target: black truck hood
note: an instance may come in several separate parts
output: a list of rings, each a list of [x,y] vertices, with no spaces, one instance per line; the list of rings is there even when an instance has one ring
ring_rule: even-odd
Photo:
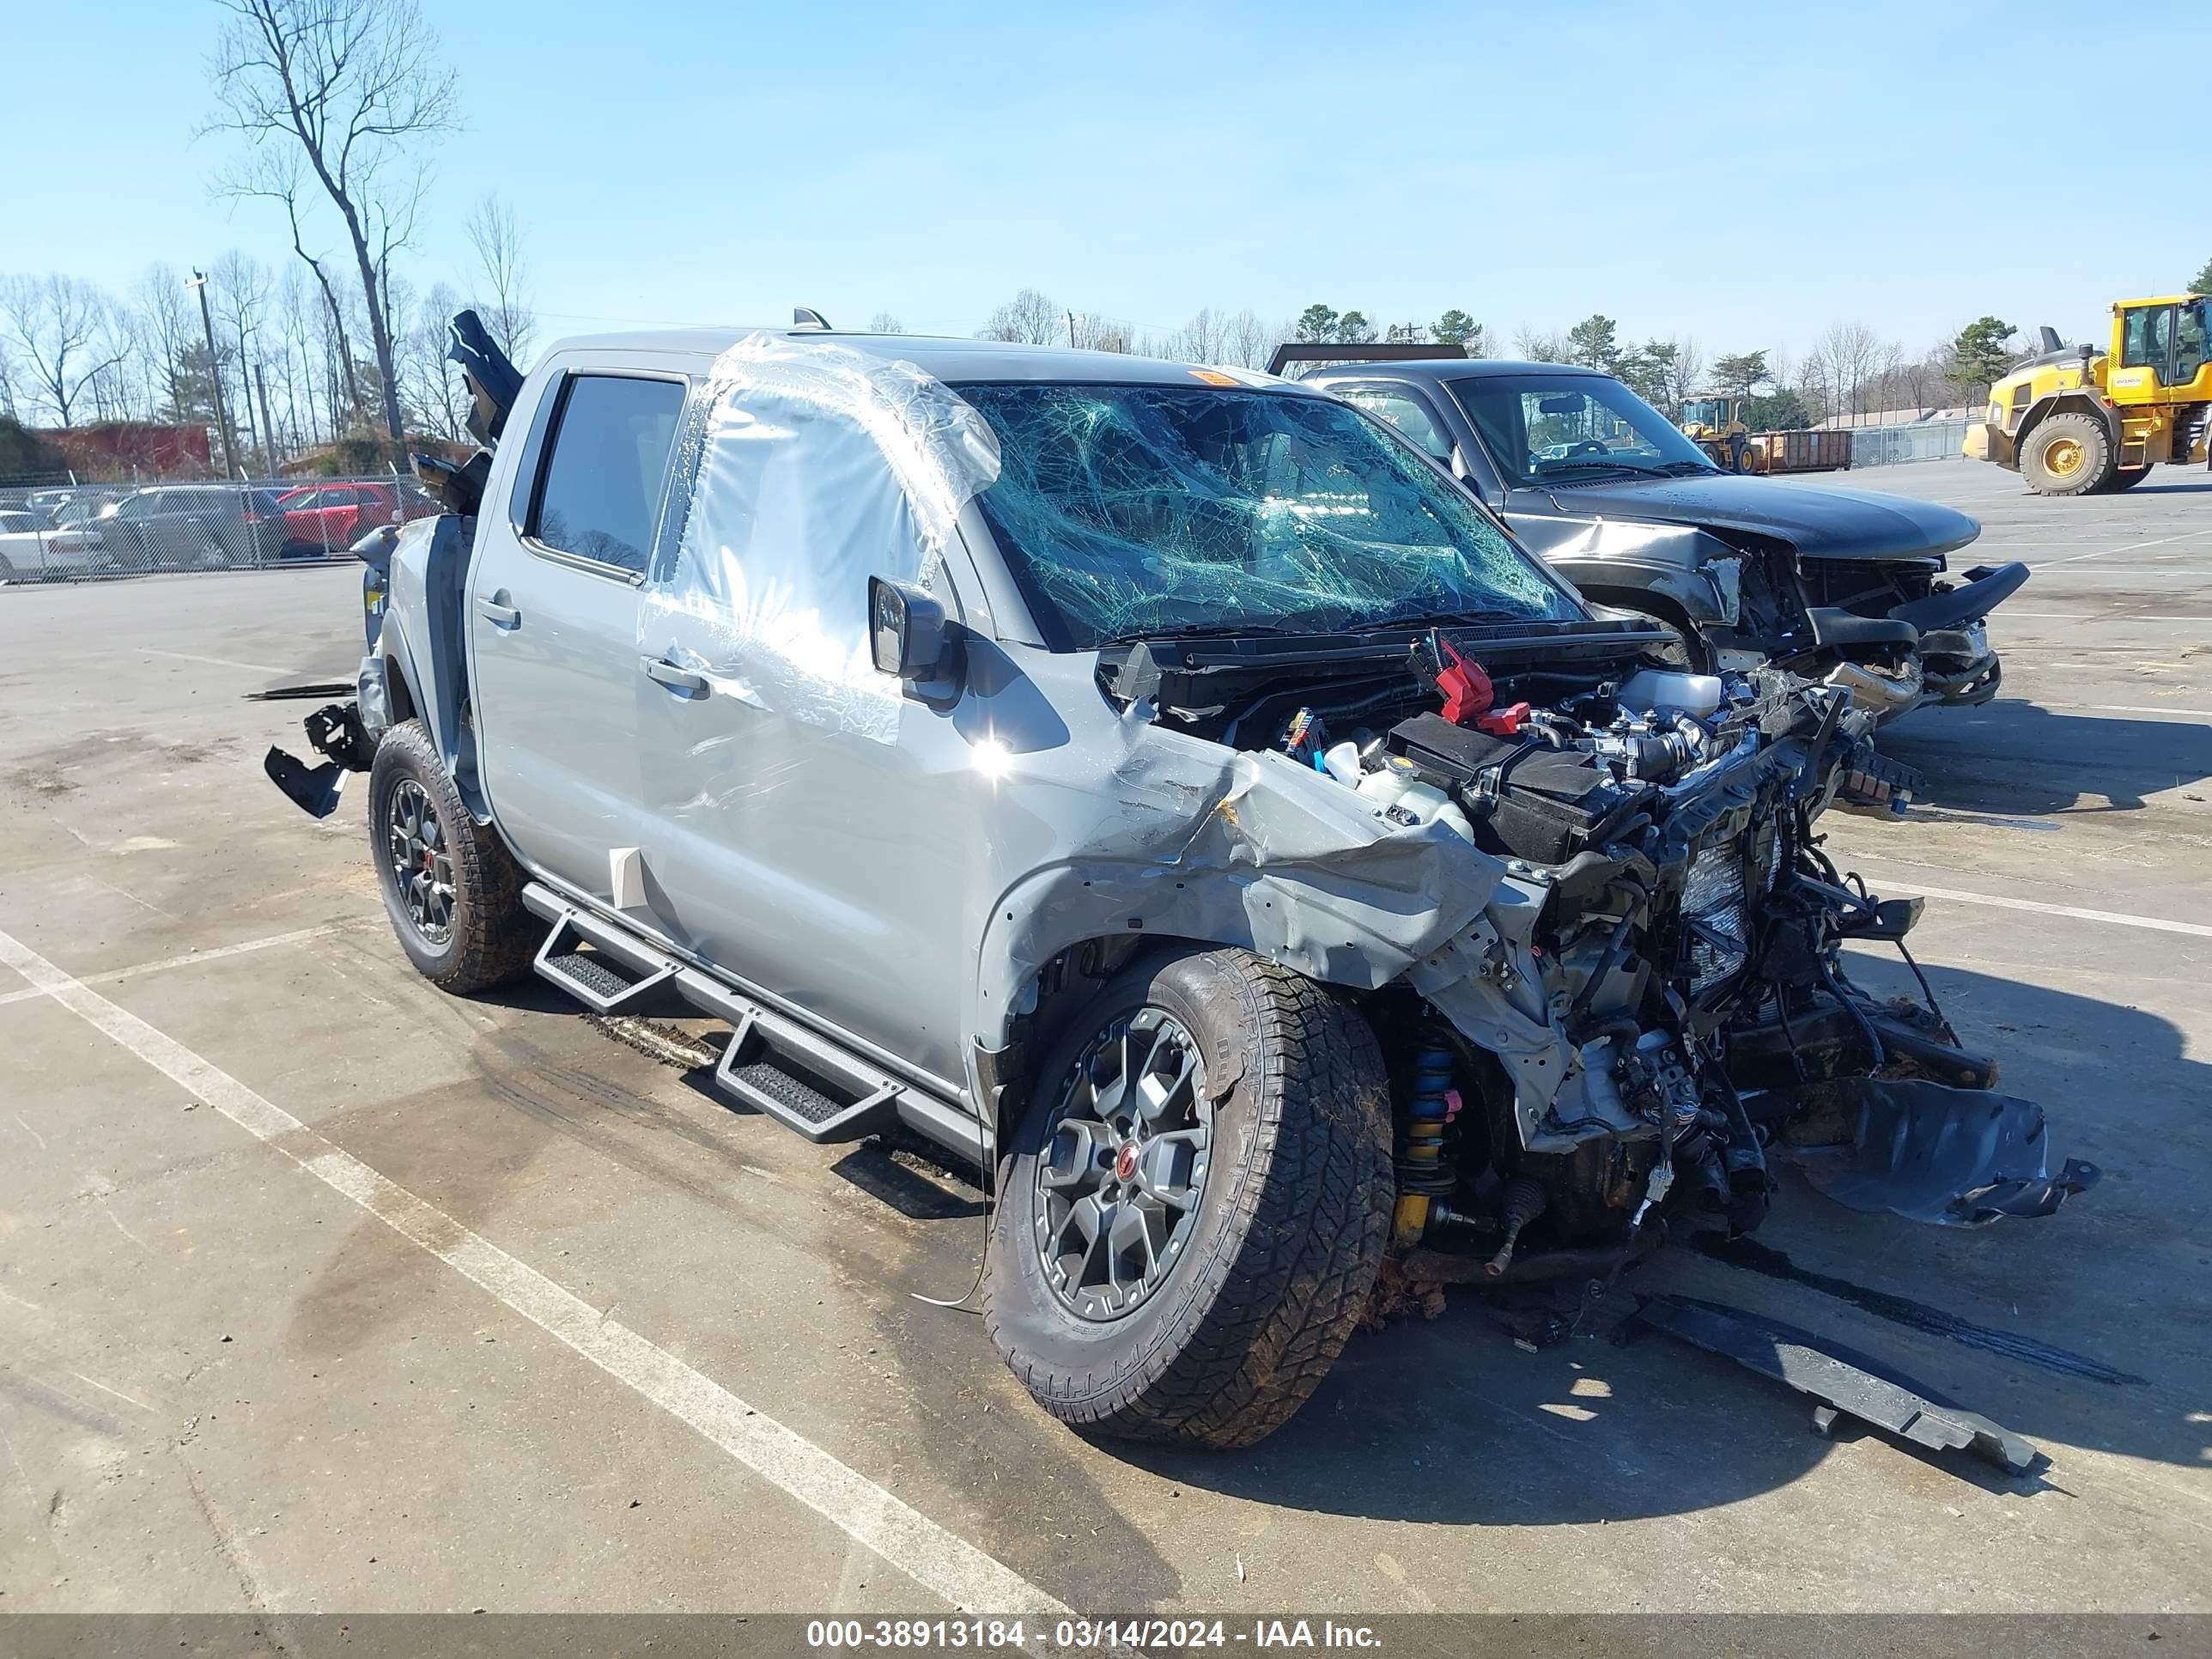
[[[1665,522],[1772,536],[1792,544],[1802,557],[1869,559],[1927,557],[1951,551],[1976,539],[1982,527],[1975,519],[1946,507],[1915,499],[1789,480],[1717,473],[1704,476],[1635,480],[1608,480],[1544,487],[1527,492],[1549,496],[1565,514]]]

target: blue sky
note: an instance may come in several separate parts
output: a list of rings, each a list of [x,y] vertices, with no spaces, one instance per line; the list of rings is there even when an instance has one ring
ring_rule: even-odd
[[[1471,5],[887,6],[478,0],[428,9],[463,89],[466,129],[438,141],[434,190],[410,276],[467,284],[463,216],[479,191],[496,188],[523,220],[536,301],[550,335],[636,321],[772,322],[802,301],[851,326],[886,308],[912,328],[967,332],[1024,284],[1080,310],[1167,329],[1203,305],[1287,316],[1316,299],[1387,322],[1462,307],[1501,336],[1607,312],[1629,337],[1685,332],[1711,352],[1807,343],[1830,320],[1859,319],[1917,349],[1984,311],[2081,336],[2112,297],[2177,287],[2212,255],[2212,212],[2202,207],[2212,69],[2212,10],[2197,3],[2114,9],[2051,4]],[[204,264],[233,246],[274,264],[289,257],[279,214],[210,195],[231,140],[191,136],[211,106],[204,66],[219,16],[200,0],[13,0],[1,25],[0,271],[63,270],[123,289],[152,260]],[[2168,137],[2136,145],[2123,124],[2163,103]]]

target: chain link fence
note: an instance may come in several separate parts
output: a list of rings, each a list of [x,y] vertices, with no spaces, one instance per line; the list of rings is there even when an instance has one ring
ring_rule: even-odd
[[[1849,428],[1851,441],[1851,467],[1856,468],[1911,462],[1960,459],[1970,421],[1960,419],[1919,422],[1912,424]]]
[[[385,476],[304,480],[299,478],[130,484],[77,484],[64,479],[0,479],[0,584],[94,580],[165,572],[258,568],[344,557],[356,542],[383,526],[434,514],[441,509],[411,479]]]

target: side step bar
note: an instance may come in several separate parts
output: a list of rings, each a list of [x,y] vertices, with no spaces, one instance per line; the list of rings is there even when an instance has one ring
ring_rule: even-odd
[[[536,960],[535,970],[599,1014],[624,1012],[661,988],[672,989],[703,1013],[729,1022],[734,1032],[713,1076],[715,1085],[732,1098],[817,1144],[853,1141],[902,1124],[988,1169],[991,1151],[982,1127],[969,1110],[888,1071],[780,1011],[767,1006],[722,981],[661,951],[605,916],[588,911],[533,881],[522,893],[526,906],[551,925]]]
[[[569,910],[557,918],[533,961],[534,972],[565,990],[599,1015],[612,1014],[636,1006],[672,981],[680,964],[630,940],[617,945],[609,939],[587,935],[579,924],[580,914]]]
[[[845,1142],[884,1132],[896,1124],[902,1084],[867,1067],[800,1025],[757,1007],[742,1017],[715,1072],[714,1082],[730,1095],[816,1143]]]

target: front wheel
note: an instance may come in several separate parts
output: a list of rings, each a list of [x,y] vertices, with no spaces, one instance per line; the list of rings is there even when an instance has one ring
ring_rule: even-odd
[[[2061,496],[2080,495],[2105,486],[2114,471],[2110,437],[2099,421],[2081,413],[2053,414],[2035,428],[2021,453],[2021,471],[2034,493]]]
[[[1244,951],[1222,950],[1139,959],[1111,980],[1048,1053],[1008,1158],[988,1256],[985,1322],[1003,1358],[1047,1412],[1069,1425],[1127,1437],[1228,1448],[1254,1444],[1288,1419],[1320,1384],[1362,1314],[1383,1258],[1395,1193],[1388,1085],[1378,1046],[1368,1023],[1335,992]]]
[[[399,943],[418,971],[446,991],[466,995],[514,980],[528,971],[544,924],[535,922],[520,902],[522,875],[494,829],[477,823],[462,801],[423,723],[415,719],[392,727],[377,745],[369,775],[369,817],[372,848],[385,905]]]

